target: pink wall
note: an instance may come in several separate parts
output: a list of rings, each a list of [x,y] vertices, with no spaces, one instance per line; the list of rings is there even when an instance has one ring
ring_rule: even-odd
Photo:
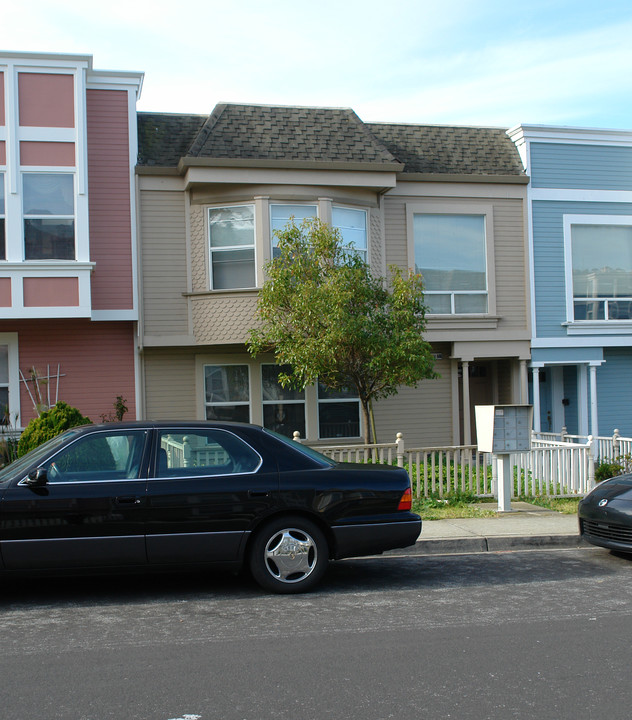
[[[0,279],[0,307],[12,307],[11,284],[11,278],[5,277]]]
[[[18,73],[19,111],[19,122],[20,126],[47,127],[74,127],[74,75],[37,73],[23,73]]]
[[[76,407],[93,421],[100,422],[100,415],[112,413],[116,395],[123,395],[129,410],[124,419],[131,420],[136,418],[134,368],[134,348],[135,338],[133,324],[124,322],[92,322],[87,320],[26,321],[0,323],[0,332],[18,332],[19,366],[26,376],[34,365],[40,374],[45,374],[49,365],[51,373],[56,373],[58,363],[64,376],[60,379],[58,399]],[[32,404],[24,384],[20,382],[22,421],[25,425],[33,416]],[[52,402],[55,394],[55,382],[51,386]]]
[[[92,307],[96,310],[119,309],[132,309],[133,303],[131,233],[130,173],[128,111],[128,96],[126,91],[110,90],[87,90],[88,171],[90,227],[90,259],[97,263],[91,279],[92,291]]]
[[[25,277],[23,281],[23,298],[25,307],[79,307],[79,286],[77,277],[43,277],[39,278]]]
[[[20,144],[20,161],[21,165],[30,166],[69,166],[71,167],[75,165],[75,143],[23,141]]]

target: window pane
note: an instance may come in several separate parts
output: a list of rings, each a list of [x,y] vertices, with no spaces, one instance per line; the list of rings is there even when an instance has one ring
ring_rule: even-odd
[[[277,244],[277,239],[274,235],[275,231],[283,231],[289,222],[292,216],[297,224],[306,219],[317,217],[317,206],[313,205],[295,205],[270,205],[270,219],[273,244]]]
[[[0,214],[4,214],[5,208],[5,199],[4,178],[4,174],[0,172]]]
[[[252,472],[260,466],[261,459],[257,453],[239,438],[231,433],[219,430],[193,430],[182,433],[163,433],[160,439],[160,444],[157,467],[157,476],[174,476],[184,472],[190,475]]]
[[[318,385],[318,399],[340,399],[345,398],[354,399],[358,398],[357,391],[354,386],[348,385],[333,389],[327,387],[319,382]]]
[[[429,314],[449,314],[452,312],[451,307],[451,295],[436,294],[426,294],[424,297],[425,304],[427,305]]]
[[[212,285],[213,289],[251,288],[255,286],[255,272],[254,249],[245,250],[228,250],[212,252]]]
[[[422,273],[426,290],[442,291],[471,290],[486,290],[485,215],[453,215],[415,214],[414,219],[415,271]]]
[[[51,259],[74,260],[75,256],[74,241],[74,220],[25,219],[24,223],[25,243],[25,260]]]
[[[254,247],[254,209],[250,206],[239,206],[237,207],[219,208],[209,210],[210,242],[211,248],[215,248],[239,246],[249,246]]]
[[[9,384],[8,358],[8,353],[9,349],[7,345],[0,345],[0,384]]]
[[[265,364],[261,366],[262,376],[262,393],[263,401],[288,400],[304,400],[304,391],[291,388],[284,388],[279,384],[278,377],[280,372],[290,373],[290,366],[284,365],[279,365]]]
[[[632,301],[625,300],[615,301],[612,300],[607,303],[608,309],[608,319],[617,320],[627,320],[632,319]]]
[[[250,419],[249,404],[242,405],[223,405],[207,406],[206,411],[206,420],[243,422],[248,423]]]
[[[304,403],[271,403],[263,405],[264,427],[291,438],[295,430],[301,433],[301,437],[305,437],[305,407]]]
[[[324,402],[319,404],[319,438],[358,437],[360,434],[359,411],[359,402]]]
[[[357,250],[366,251],[367,245],[366,212],[362,210],[338,207],[332,207],[332,223],[334,227],[338,228],[346,245],[353,245]]]
[[[571,225],[573,279],[573,293],[575,297],[619,297],[632,296],[632,227],[612,225]]]
[[[218,402],[249,402],[249,377],[247,365],[205,365],[205,391],[207,403]]]
[[[605,320],[605,301],[578,301],[574,303],[574,320]]]
[[[455,297],[455,314],[480,313],[487,313],[487,296],[482,294],[468,295],[463,295],[457,294]]]
[[[23,209],[24,215],[74,215],[74,182],[72,174],[31,174],[23,174]]]

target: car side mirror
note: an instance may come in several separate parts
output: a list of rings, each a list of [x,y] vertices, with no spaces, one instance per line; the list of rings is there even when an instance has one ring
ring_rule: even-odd
[[[31,471],[28,476],[25,480],[25,484],[29,486],[42,486],[47,484],[47,473],[46,468],[40,467]]]

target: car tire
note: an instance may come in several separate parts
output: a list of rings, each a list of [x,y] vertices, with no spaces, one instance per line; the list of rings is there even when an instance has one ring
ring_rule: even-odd
[[[317,525],[308,519],[297,516],[285,516],[267,523],[257,532],[250,550],[249,560],[252,576],[261,587],[272,592],[287,594],[305,592],[311,589],[320,581],[328,566],[328,544],[324,534]]]

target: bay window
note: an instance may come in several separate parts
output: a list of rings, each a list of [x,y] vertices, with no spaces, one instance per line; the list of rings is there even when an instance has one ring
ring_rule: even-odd
[[[332,225],[339,230],[345,246],[359,253],[363,260],[367,261],[367,211],[338,206],[332,206]]]
[[[63,173],[24,173],[23,178],[24,256],[26,260],[75,260],[74,183],[73,174]]]
[[[608,321],[625,320],[632,320],[632,225],[622,224],[621,219],[611,218],[607,224],[594,222],[600,218],[587,216],[586,222],[570,222],[570,253],[572,296],[572,317],[575,321],[598,320]]]
[[[488,312],[486,214],[461,214],[413,213],[414,257],[415,272],[423,274],[425,299],[429,314],[483,314]]]
[[[205,414],[207,420],[229,421],[250,422],[250,395],[249,368],[247,364],[238,365],[204,365]]]
[[[209,235],[211,282],[211,289],[235,289],[252,288],[256,286],[255,271],[255,234],[254,207],[249,205],[209,209]]]
[[[286,204],[270,204],[270,226],[272,246],[272,259],[278,257],[278,238],[277,233],[283,231],[291,220],[293,217],[295,222],[298,226],[304,219],[315,218],[318,216],[318,209],[316,205]]]

